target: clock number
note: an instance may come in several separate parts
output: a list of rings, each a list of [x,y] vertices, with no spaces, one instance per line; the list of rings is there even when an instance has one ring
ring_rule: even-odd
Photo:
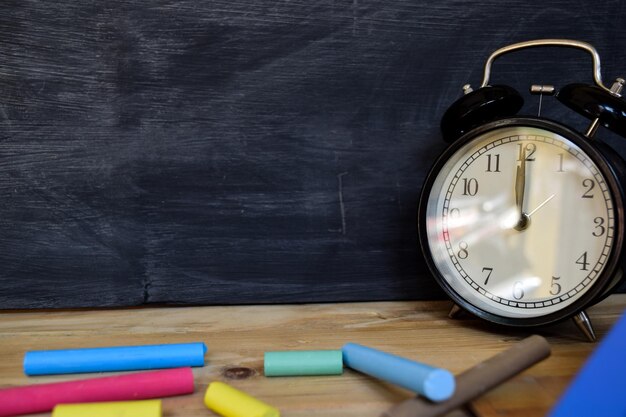
[[[561,292],[562,288],[560,284],[556,282],[556,281],[560,279],[560,277],[556,277],[554,276],[552,277],[550,293],[552,295],[557,295]]]
[[[596,229],[592,234],[593,236],[598,237],[602,236],[605,233],[606,229],[604,226],[605,221],[603,217],[596,217],[595,219],[594,217],[595,229]]]
[[[524,291],[523,284],[521,281],[517,281],[514,285],[512,294],[514,299],[519,300],[523,298],[524,296]]]
[[[527,143],[529,144],[518,144],[518,156],[519,154],[517,161],[521,161],[524,160],[524,154],[525,156],[525,161],[535,161],[535,158],[532,157],[536,150],[536,144],[532,143]]]
[[[497,154],[493,155],[488,153],[487,158],[487,168],[486,172],[501,172],[500,169],[500,154]]]
[[[493,271],[493,268],[489,267],[483,267],[482,270],[482,272],[487,272],[487,274],[486,278],[484,282],[484,285],[487,285],[490,277]]]
[[[584,179],[582,183],[583,187],[588,188],[582,196],[582,198],[593,198],[594,196],[591,192],[595,186],[595,182],[591,179],[587,178],[588,179]]]
[[[458,258],[462,259],[466,259],[468,256],[469,255],[468,250],[468,246],[467,242],[463,241],[462,241],[460,242],[459,243],[459,250],[457,253]]]
[[[477,194],[478,190],[478,181],[474,178],[466,179],[468,178],[463,178],[463,195],[475,196]]]
[[[563,168],[564,155],[563,153],[559,153],[559,161],[558,166],[559,164],[559,169],[555,172],[565,172]]]
[[[452,218],[460,218],[460,209],[456,208],[451,208],[449,212],[449,217]]]
[[[583,271],[587,271],[588,270],[589,262],[587,262],[587,252],[584,252],[577,260],[575,263],[582,266],[581,267],[580,269]]]

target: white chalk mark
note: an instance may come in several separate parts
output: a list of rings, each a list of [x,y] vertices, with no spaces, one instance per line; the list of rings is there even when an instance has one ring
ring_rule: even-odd
[[[353,36],[356,36],[357,31],[358,11],[358,0],[353,0],[353,25],[352,32]]]
[[[344,236],[346,233],[346,224],[345,207],[343,197],[343,176],[347,175],[349,172],[344,172],[337,175],[338,183],[338,189],[340,209],[342,227],[341,228],[341,232]]]

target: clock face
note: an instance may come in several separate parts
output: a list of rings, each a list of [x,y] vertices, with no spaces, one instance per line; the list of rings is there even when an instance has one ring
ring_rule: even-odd
[[[594,158],[574,142],[582,142],[547,127],[504,125],[474,136],[448,155],[430,183],[426,203],[423,207],[425,238],[431,264],[444,288],[461,305],[495,316],[516,319],[535,318],[571,309],[594,287],[606,272],[616,240],[616,205],[609,181],[598,165],[599,157]]]

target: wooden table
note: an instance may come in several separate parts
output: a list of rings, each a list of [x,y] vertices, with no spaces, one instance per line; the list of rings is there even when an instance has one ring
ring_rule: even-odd
[[[209,348],[206,367],[194,369],[197,392],[193,395],[164,399],[164,417],[184,416],[190,417],[215,415],[204,407],[202,397],[209,382],[222,380],[279,408],[283,417],[360,417],[377,416],[392,405],[411,396],[408,392],[347,369],[342,376],[267,378],[263,376],[263,352],[274,350],[338,349],[348,341],[356,342],[451,370],[458,373],[504,350],[532,332],[525,330],[506,329],[489,325],[467,315],[455,320],[447,319],[450,302],[432,302],[382,302],[331,304],[264,306],[233,306],[27,312],[0,312],[0,387],[75,379],[96,375],[33,377],[24,376],[21,365],[24,352],[33,349],[53,349],[98,346],[169,343],[204,341]],[[551,357],[471,404],[470,411],[478,416],[542,416],[550,408],[596,345],[586,342],[572,322],[566,322],[541,329],[538,333],[547,337],[554,350]],[[588,311],[600,339],[626,308],[626,294],[610,297]]]

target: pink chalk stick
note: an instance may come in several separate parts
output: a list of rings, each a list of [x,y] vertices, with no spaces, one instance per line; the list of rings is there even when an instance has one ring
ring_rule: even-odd
[[[172,369],[146,372],[106,377],[55,383],[41,384],[10,388],[0,390],[0,417],[50,411],[58,404],[130,400],[149,399],[193,393],[194,387],[193,374],[191,368],[178,368]]]

